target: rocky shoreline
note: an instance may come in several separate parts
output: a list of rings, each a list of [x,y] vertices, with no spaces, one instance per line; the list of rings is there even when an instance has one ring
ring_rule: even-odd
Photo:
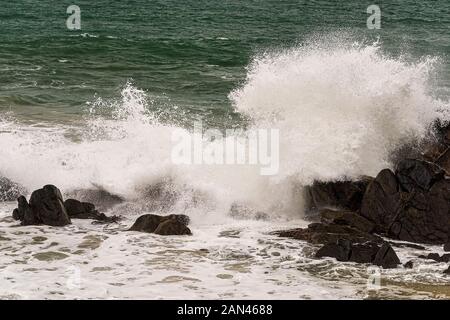
[[[423,153],[398,157],[394,171],[386,169],[380,171],[376,177],[363,177],[356,181],[318,182],[305,188],[306,210],[306,218],[312,220],[308,227],[277,231],[276,235],[304,241],[321,246],[315,254],[315,258],[331,257],[341,261],[372,264],[385,268],[395,268],[403,263],[405,268],[413,268],[413,261],[400,261],[394,248],[400,246],[407,246],[424,251],[424,245],[443,245],[444,251],[450,252],[450,126],[440,127],[437,139],[423,147]],[[99,211],[93,203],[80,201],[72,198],[64,200],[60,190],[56,186],[48,185],[31,193],[29,201],[23,195],[27,190],[6,178],[0,178],[0,201],[11,201],[17,199],[18,207],[11,213],[14,219],[20,221],[21,225],[35,225],[64,226],[70,224],[72,219],[92,219],[94,223],[115,223],[120,220],[120,216],[107,216]],[[189,217],[185,215],[162,215],[146,214],[139,217],[127,231],[145,232],[161,235],[192,235],[191,231],[188,227]],[[417,258],[449,263],[450,254],[431,253]],[[443,272],[449,275],[450,268]],[[120,202],[119,197],[113,199]]]
[[[401,263],[391,245],[399,245],[384,239],[407,241],[404,245],[421,247],[412,243],[443,245],[446,252],[450,250],[450,126],[440,128],[437,140],[425,146],[425,151],[414,158],[406,157],[398,160],[395,170],[385,169],[379,172],[375,178],[363,177],[358,181],[318,182],[306,188],[305,196],[309,218],[314,221],[307,228],[278,231],[277,235],[305,241],[323,246],[316,253],[317,258],[332,257],[340,261],[351,261],[361,263],[370,263],[387,268],[394,268]],[[449,262],[450,254],[439,255],[435,253],[418,258],[431,259],[437,262]],[[409,260],[404,266],[411,268],[413,263]],[[449,274],[448,268],[445,273]]]

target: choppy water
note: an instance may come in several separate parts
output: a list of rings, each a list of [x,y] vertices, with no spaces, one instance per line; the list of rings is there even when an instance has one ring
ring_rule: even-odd
[[[301,187],[315,179],[329,180],[375,174],[389,165],[389,154],[402,143],[425,137],[434,119],[449,120],[450,64],[450,6],[448,1],[382,1],[382,29],[366,29],[368,2],[302,1],[128,1],[123,3],[103,1],[76,1],[81,9],[81,31],[70,31],[65,27],[66,9],[73,1],[25,1],[1,4],[0,15],[0,174],[24,185],[30,191],[52,182],[66,192],[76,189],[101,187],[128,200],[113,211],[126,217],[120,225],[103,228],[81,221],[62,229],[43,227],[16,227],[9,217],[13,204],[1,206],[0,243],[1,298],[192,298],[292,298],[449,297],[442,273],[443,266],[419,262],[427,271],[399,269],[382,273],[386,286],[375,292],[367,291],[367,266],[311,260],[312,247],[300,242],[272,237],[268,231],[307,224],[302,219]],[[173,146],[170,134],[177,129],[187,130],[195,119],[202,119],[207,127],[275,128],[280,130],[280,172],[274,176],[260,176],[258,168],[247,166],[174,165],[170,157]],[[122,232],[138,215],[146,212],[190,214],[194,237],[168,238]],[[74,288],[66,283],[72,267],[81,274],[81,283]],[[235,203],[246,208],[243,221],[230,217],[230,210]],[[402,263],[418,255],[412,250],[399,249]],[[256,211],[268,213],[268,222],[252,220]]]

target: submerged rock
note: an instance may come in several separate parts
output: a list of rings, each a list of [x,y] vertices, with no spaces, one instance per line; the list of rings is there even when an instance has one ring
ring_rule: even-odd
[[[20,220],[22,225],[34,225],[43,224],[53,226],[63,226],[71,223],[70,219],[64,206],[63,199],[60,190],[56,187],[52,185],[47,185],[33,192],[28,203],[24,196],[18,197],[18,208],[13,211],[13,219]]]
[[[190,229],[187,226],[190,220],[188,216],[184,215],[175,215],[161,216],[153,214],[146,214],[137,218],[135,222],[129,230],[130,231],[137,231],[150,233],[154,233],[162,235],[190,235],[191,233]]]
[[[19,184],[16,183],[12,181],[5,177],[0,177],[0,201],[15,201],[22,194],[26,194],[27,192],[25,188]]]

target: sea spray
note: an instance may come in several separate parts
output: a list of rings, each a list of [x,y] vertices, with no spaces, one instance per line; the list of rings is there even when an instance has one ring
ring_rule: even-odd
[[[247,212],[267,212],[268,217],[298,215],[302,212],[301,187],[315,180],[334,180],[376,174],[378,170],[390,165],[387,157],[399,144],[424,137],[435,118],[444,118],[450,104],[433,98],[428,81],[434,72],[436,59],[428,58],[413,62],[385,55],[379,44],[365,45],[347,42],[336,45],[322,45],[318,42],[279,52],[273,52],[256,57],[249,67],[246,82],[229,95],[236,110],[246,115],[252,122],[251,128],[272,128],[280,131],[280,169],[278,175],[262,177],[257,166],[245,165],[176,165],[171,158],[173,144],[171,137],[174,130],[190,130],[167,124],[161,124],[148,108],[149,95],[130,83],[125,85],[118,100],[99,99],[90,105],[91,111],[82,125],[71,127],[56,125],[51,127],[31,126],[8,120],[2,121],[0,172],[7,177],[22,184],[30,191],[49,183],[53,183],[65,191],[100,186],[111,193],[118,194],[134,205],[129,211],[135,214],[142,210],[162,210],[166,213],[183,213],[191,215],[194,223],[216,223],[219,217],[225,218],[236,203]],[[154,206],[155,201],[159,201],[162,205]]]

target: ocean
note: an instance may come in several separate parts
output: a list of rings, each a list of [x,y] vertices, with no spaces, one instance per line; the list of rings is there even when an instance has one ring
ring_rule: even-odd
[[[66,196],[104,190],[125,199],[124,203],[104,210],[125,217],[118,225],[101,226],[82,221],[60,229],[38,226],[15,228],[10,215],[15,203],[1,203],[0,240],[0,298],[257,298],[272,299],[293,298],[450,297],[438,267],[424,263],[421,272],[399,269],[382,274],[389,287],[374,291],[367,290],[368,268],[334,261],[311,259],[312,246],[270,235],[270,231],[308,224],[304,219],[302,188],[316,180],[327,181],[376,175],[381,169],[392,166],[390,154],[403,144],[425,138],[435,119],[450,120],[450,3],[446,1],[380,1],[381,29],[367,28],[367,8],[373,1],[210,0],[54,1],[3,2],[0,8],[0,175],[24,186],[30,192],[50,183],[59,187]],[[279,171],[273,176],[262,176],[258,166],[244,165],[174,164],[172,131],[190,132],[200,120],[204,128],[248,130],[252,128],[271,128],[279,131]],[[188,214],[192,220],[193,238],[162,238],[154,235],[123,233],[140,214]],[[68,6],[75,4],[80,8],[80,30],[69,30],[66,24]],[[399,249],[401,261],[416,256],[413,249]],[[254,218],[262,211],[268,217],[263,222]],[[238,216],[229,213],[237,205],[242,209]]]

